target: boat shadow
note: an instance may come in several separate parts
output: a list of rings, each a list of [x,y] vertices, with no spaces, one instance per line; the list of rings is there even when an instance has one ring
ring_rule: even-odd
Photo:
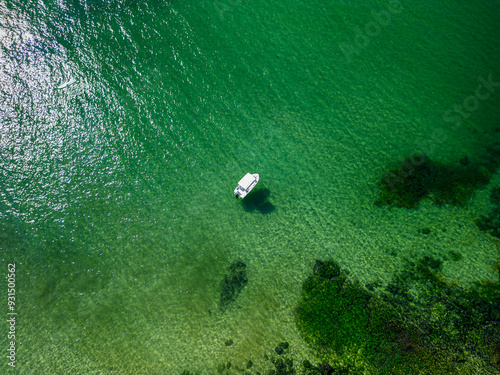
[[[263,214],[268,214],[274,211],[276,208],[272,203],[267,200],[270,196],[270,190],[266,188],[251,192],[242,202],[244,210],[248,212],[252,212],[257,211]]]

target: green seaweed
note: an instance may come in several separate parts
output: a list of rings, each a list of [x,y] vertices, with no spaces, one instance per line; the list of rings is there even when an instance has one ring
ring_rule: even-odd
[[[482,215],[476,220],[476,224],[478,228],[490,234],[495,237],[500,238],[500,187],[496,187],[491,190],[490,195],[490,201],[493,206],[493,208],[488,215]]]
[[[340,365],[331,365],[327,362],[323,362],[316,366],[312,364],[309,360],[304,360],[302,365],[303,367],[303,375],[329,375],[333,374],[338,375],[359,375],[363,374],[363,372],[350,365],[338,364]]]
[[[437,257],[426,256],[413,261],[407,261],[404,267],[385,288],[379,284],[377,288],[378,293],[371,292],[354,279],[333,260],[316,260],[312,275],[303,282],[301,297],[296,308],[296,324],[305,340],[315,346],[320,363],[314,364],[304,358],[300,366],[294,366],[294,359],[289,355],[287,342],[280,342],[272,353],[263,357],[270,362],[261,372],[254,370],[254,363],[249,360],[246,369],[252,368],[256,374],[274,375],[387,374],[431,374],[494,373],[500,371],[500,283],[478,282],[467,288],[448,282],[440,273],[443,267],[443,261]],[[229,373],[229,369],[244,372],[245,370],[229,363],[218,366],[218,373]],[[245,269],[236,263],[232,271]]]
[[[330,349],[340,355],[355,348],[362,351],[372,365],[381,368],[391,369],[400,362],[401,351],[395,343],[400,332],[393,329],[397,316],[393,310],[375,298],[373,294],[366,289],[357,281],[348,279],[346,273],[332,260],[324,262],[317,260],[314,269],[316,273],[303,283],[302,298],[299,303],[296,316],[297,325],[303,334],[305,339],[313,343],[319,348]]]
[[[293,359],[289,358],[277,358],[279,359],[272,360],[273,366],[274,364],[275,369],[268,372],[267,374],[270,375],[294,375],[296,374],[293,363]]]
[[[491,170],[485,167],[471,163],[450,166],[432,160],[424,155],[417,154],[407,158],[386,172],[378,185],[379,193],[374,205],[380,206],[384,205],[409,208],[417,208],[422,199],[429,198],[437,205],[448,204],[462,207],[470,198],[476,189],[488,183],[491,177]]]
[[[419,335],[419,327],[406,324],[406,317],[401,314],[402,305],[388,303],[364,287],[357,281],[352,279],[333,261],[323,261],[317,260],[314,269],[314,275],[308,278],[303,284],[302,296],[298,304],[296,315],[296,322],[305,340],[312,343],[318,349],[318,354],[324,358],[352,358],[352,353],[358,353],[369,368],[360,363],[347,367],[339,367],[338,373],[416,374],[421,373],[449,374],[454,373],[452,366],[445,361],[437,360]],[[435,273],[441,266],[441,261],[426,256],[414,265],[418,280],[428,282],[430,286],[442,283]],[[304,374],[312,374],[334,373],[328,371],[329,365],[326,361],[320,366],[314,366],[305,361]],[[393,292],[397,295],[408,295],[405,280],[409,275],[401,275],[393,286]],[[400,297],[390,296],[394,300]]]
[[[404,270],[399,273],[387,287],[388,294],[384,296],[384,301],[396,308],[403,310],[406,325],[415,327],[419,337],[419,341],[432,352],[438,353],[449,358],[454,367],[458,368],[469,359],[479,364],[489,371],[498,371],[500,367],[493,361],[495,349],[499,342],[500,332],[500,284],[489,282],[477,282],[466,288],[460,286],[455,283],[448,283],[440,273],[441,261],[431,257],[425,257],[415,262],[408,262]],[[410,294],[409,290],[419,290],[418,296]]]
[[[248,281],[246,273],[246,264],[240,261],[236,261],[230,265],[228,274],[226,274],[220,285],[221,290],[219,307],[222,312],[224,312],[230,304],[232,302],[235,300]]]

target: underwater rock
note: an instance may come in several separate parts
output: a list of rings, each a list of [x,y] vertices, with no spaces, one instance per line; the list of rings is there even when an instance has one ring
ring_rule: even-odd
[[[341,365],[335,367],[335,368],[325,361],[317,366],[312,365],[310,361],[304,359],[303,364],[303,374],[306,375],[348,375],[349,373],[353,374],[357,374],[361,373],[354,370],[350,372],[349,367],[345,367]]]
[[[225,369],[225,364],[223,363],[219,363],[217,367],[217,371],[218,373],[222,373]]]
[[[497,343],[493,351],[493,359],[492,357],[493,364],[499,368],[500,368],[500,343]]]
[[[442,262],[438,259],[431,257],[428,256],[424,256],[420,262],[421,265],[425,267],[428,267],[435,270],[436,269],[437,269],[441,266]]]
[[[225,346],[230,346],[234,343],[233,340],[230,339],[225,342]]]
[[[234,261],[229,268],[229,273],[225,275],[224,279],[222,280],[220,285],[221,291],[220,298],[220,302],[219,306],[221,311],[225,311],[229,304],[234,301],[248,281],[246,273],[246,264],[240,261]]]

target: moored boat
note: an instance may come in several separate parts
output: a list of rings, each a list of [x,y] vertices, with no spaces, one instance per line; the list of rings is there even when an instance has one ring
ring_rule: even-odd
[[[243,199],[256,186],[259,181],[259,174],[253,174],[247,173],[238,183],[238,185],[234,191],[235,197]]]

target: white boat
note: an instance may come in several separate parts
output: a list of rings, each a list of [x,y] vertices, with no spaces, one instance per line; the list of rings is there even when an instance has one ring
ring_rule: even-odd
[[[248,193],[256,186],[259,181],[259,174],[253,174],[247,173],[238,183],[238,185],[234,191],[235,197],[237,198],[241,198],[241,199],[245,198]]]

